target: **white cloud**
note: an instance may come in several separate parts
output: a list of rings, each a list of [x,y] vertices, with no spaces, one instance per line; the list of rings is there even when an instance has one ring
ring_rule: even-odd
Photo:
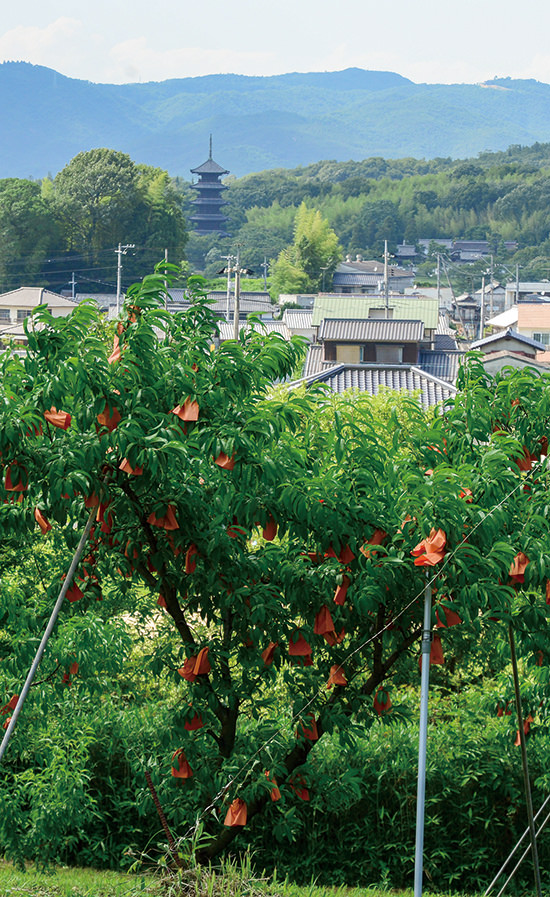
[[[87,28],[81,20],[63,16],[43,27],[33,26],[18,26],[0,35],[0,61],[24,61],[51,68],[69,77],[87,80],[101,81],[108,45],[99,35]]]
[[[109,65],[106,71],[108,81],[115,83],[134,81],[155,81],[216,73],[232,73],[262,75],[274,73],[277,69],[274,54],[251,51],[243,51],[228,49],[209,49],[197,47],[157,48],[149,46],[145,36],[118,43],[109,50]]]
[[[0,35],[0,58],[7,60],[27,61],[35,64],[50,65],[76,41],[81,40],[83,25],[79,20],[67,17],[62,17],[44,27],[20,25]]]

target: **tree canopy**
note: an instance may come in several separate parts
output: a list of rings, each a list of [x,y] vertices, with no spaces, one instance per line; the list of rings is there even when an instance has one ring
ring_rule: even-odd
[[[458,644],[490,636],[501,620],[515,622],[525,658],[550,657],[545,586],[550,570],[546,436],[550,415],[548,376],[522,371],[492,380],[475,361],[462,371],[459,394],[435,417],[427,417],[413,399],[403,400],[381,420],[368,396],[334,399],[324,394],[271,387],[291,373],[301,344],[244,330],[239,340],[214,348],[215,319],[199,292],[189,310],[172,316],[163,309],[164,271],[131,291],[109,344],[95,308],[83,303],[67,318],[55,318],[40,308],[27,323],[29,346],[25,356],[3,354],[0,447],[3,482],[0,528],[4,540],[14,546],[41,533],[59,547],[44,594],[55,599],[69,558],[91,508],[97,508],[94,528],[58,628],[102,617],[103,625],[123,633],[130,613],[149,621],[150,671],[171,680],[176,691],[169,724],[154,747],[135,744],[138,761],[151,770],[163,795],[169,781],[183,781],[171,818],[185,836],[192,818],[201,818],[207,835],[201,856],[212,857],[263,814],[290,816],[292,804],[315,794],[315,749],[325,733],[338,733],[343,743],[352,744],[355,732],[392,712],[392,682],[415,681],[426,575],[433,586],[433,620],[439,626],[430,661],[436,664]],[[79,639],[45,661],[41,692],[46,703],[62,657],[66,675],[91,652]],[[19,596],[12,594],[0,621],[5,628],[17,617]],[[13,648],[7,658],[14,685],[24,669]],[[14,779],[21,775],[20,758],[11,769]]]
[[[178,262],[184,258],[187,230],[184,212],[185,198],[164,170],[135,164],[128,155],[114,150],[100,148],[80,153],[52,179],[47,178],[41,183],[17,179],[0,180],[0,209],[2,213],[2,247],[0,251],[0,290],[12,289],[22,285],[45,284],[56,290],[67,287],[73,270],[79,275],[78,292],[85,292],[90,282],[99,284],[102,292],[113,292],[116,282],[117,261],[114,251],[119,242],[133,245],[133,250],[125,257],[123,286],[142,276],[167,249],[171,260]]]
[[[325,282],[327,286],[330,282],[331,276],[341,257],[341,248],[337,236],[318,210],[310,208],[303,201],[297,211],[294,224],[294,238],[291,246],[281,251],[272,271],[272,283],[275,293],[296,292],[309,292],[319,290]]]

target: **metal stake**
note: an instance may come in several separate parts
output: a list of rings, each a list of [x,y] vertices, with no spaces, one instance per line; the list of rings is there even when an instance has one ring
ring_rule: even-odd
[[[529,827],[527,827],[489,885],[484,893],[484,897],[487,897],[494,887],[508,865],[523,842],[526,836],[529,835]],[[550,801],[550,794],[545,800],[533,818],[536,822]],[[536,834],[539,835],[550,819],[550,814],[547,815]],[[522,856],[520,862],[520,864],[530,850],[530,846]],[[513,875],[519,864],[514,869],[511,875]],[[509,877],[505,883],[504,888],[510,879]]]
[[[520,867],[524,860],[531,850],[531,846],[529,844],[510,873],[497,895],[497,897],[501,897],[510,881],[511,881],[517,871]],[[545,818],[536,832],[537,836],[541,834],[550,819],[550,813]]]
[[[3,758],[12,734],[36,673],[48,641],[51,635],[66,594],[70,586],[81,556],[85,546],[95,517],[97,513],[97,508],[92,508],[87,523],[80,540],[50,618],[21,692],[7,729],[0,745],[0,763]]]
[[[525,738],[517,662],[512,624],[509,623],[509,638],[515,695],[517,716],[522,758],[526,803],[534,871],[535,885],[538,897],[542,897],[541,883],[533,808],[530,785]]]
[[[417,797],[415,865],[414,884],[414,897],[421,897],[422,893],[425,808],[426,764],[427,744],[428,704],[430,656],[432,634],[431,629],[431,617],[432,591],[431,582],[428,581],[425,588],[424,597],[424,619],[421,648],[421,690],[419,732],[418,774]]]

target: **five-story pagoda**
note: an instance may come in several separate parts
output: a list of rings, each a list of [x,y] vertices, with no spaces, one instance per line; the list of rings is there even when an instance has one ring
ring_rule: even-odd
[[[222,176],[229,174],[229,171],[223,168],[212,159],[212,136],[210,136],[210,152],[208,160],[195,169],[191,169],[191,173],[198,175],[199,179],[197,183],[192,184],[192,188],[198,192],[198,197],[192,201],[196,211],[190,218],[194,231],[201,236],[216,233],[222,236],[228,236],[226,229],[227,216],[223,215],[221,207],[227,203],[222,197],[223,191],[228,188],[220,182]]]

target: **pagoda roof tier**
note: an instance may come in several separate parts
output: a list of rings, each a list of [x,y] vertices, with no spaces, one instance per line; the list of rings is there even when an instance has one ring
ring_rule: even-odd
[[[199,213],[190,217],[190,221],[202,222],[207,223],[217,223],[215,222],[223,223],[229,220],[227,216],[222,215],[218,215],[212,214],[213,215],[203,214]]]
[[[190,204],[197,205],[214,206],[229,205],[228,201],[215,197],[201,197],[196,199],[190,200]]]
[[[232,235],[227,233],[227,231],[223,230],[194,230],[193,233],[200,237],[209,237],[213,234],[217,234],[219,238],[220,237],[229,237]]]
[[[228,189],[227,185],[223,184],[218,181],[206,181],[202,180],[198,182],[190,185],[192,189],[209,190],[220,191]]]
[[[220,175],[229,174],[229,170],[224,169],[217,163],[211,158],[210,158],[197,168],[191,169],[191,173],[198,174],[215,174]]]

